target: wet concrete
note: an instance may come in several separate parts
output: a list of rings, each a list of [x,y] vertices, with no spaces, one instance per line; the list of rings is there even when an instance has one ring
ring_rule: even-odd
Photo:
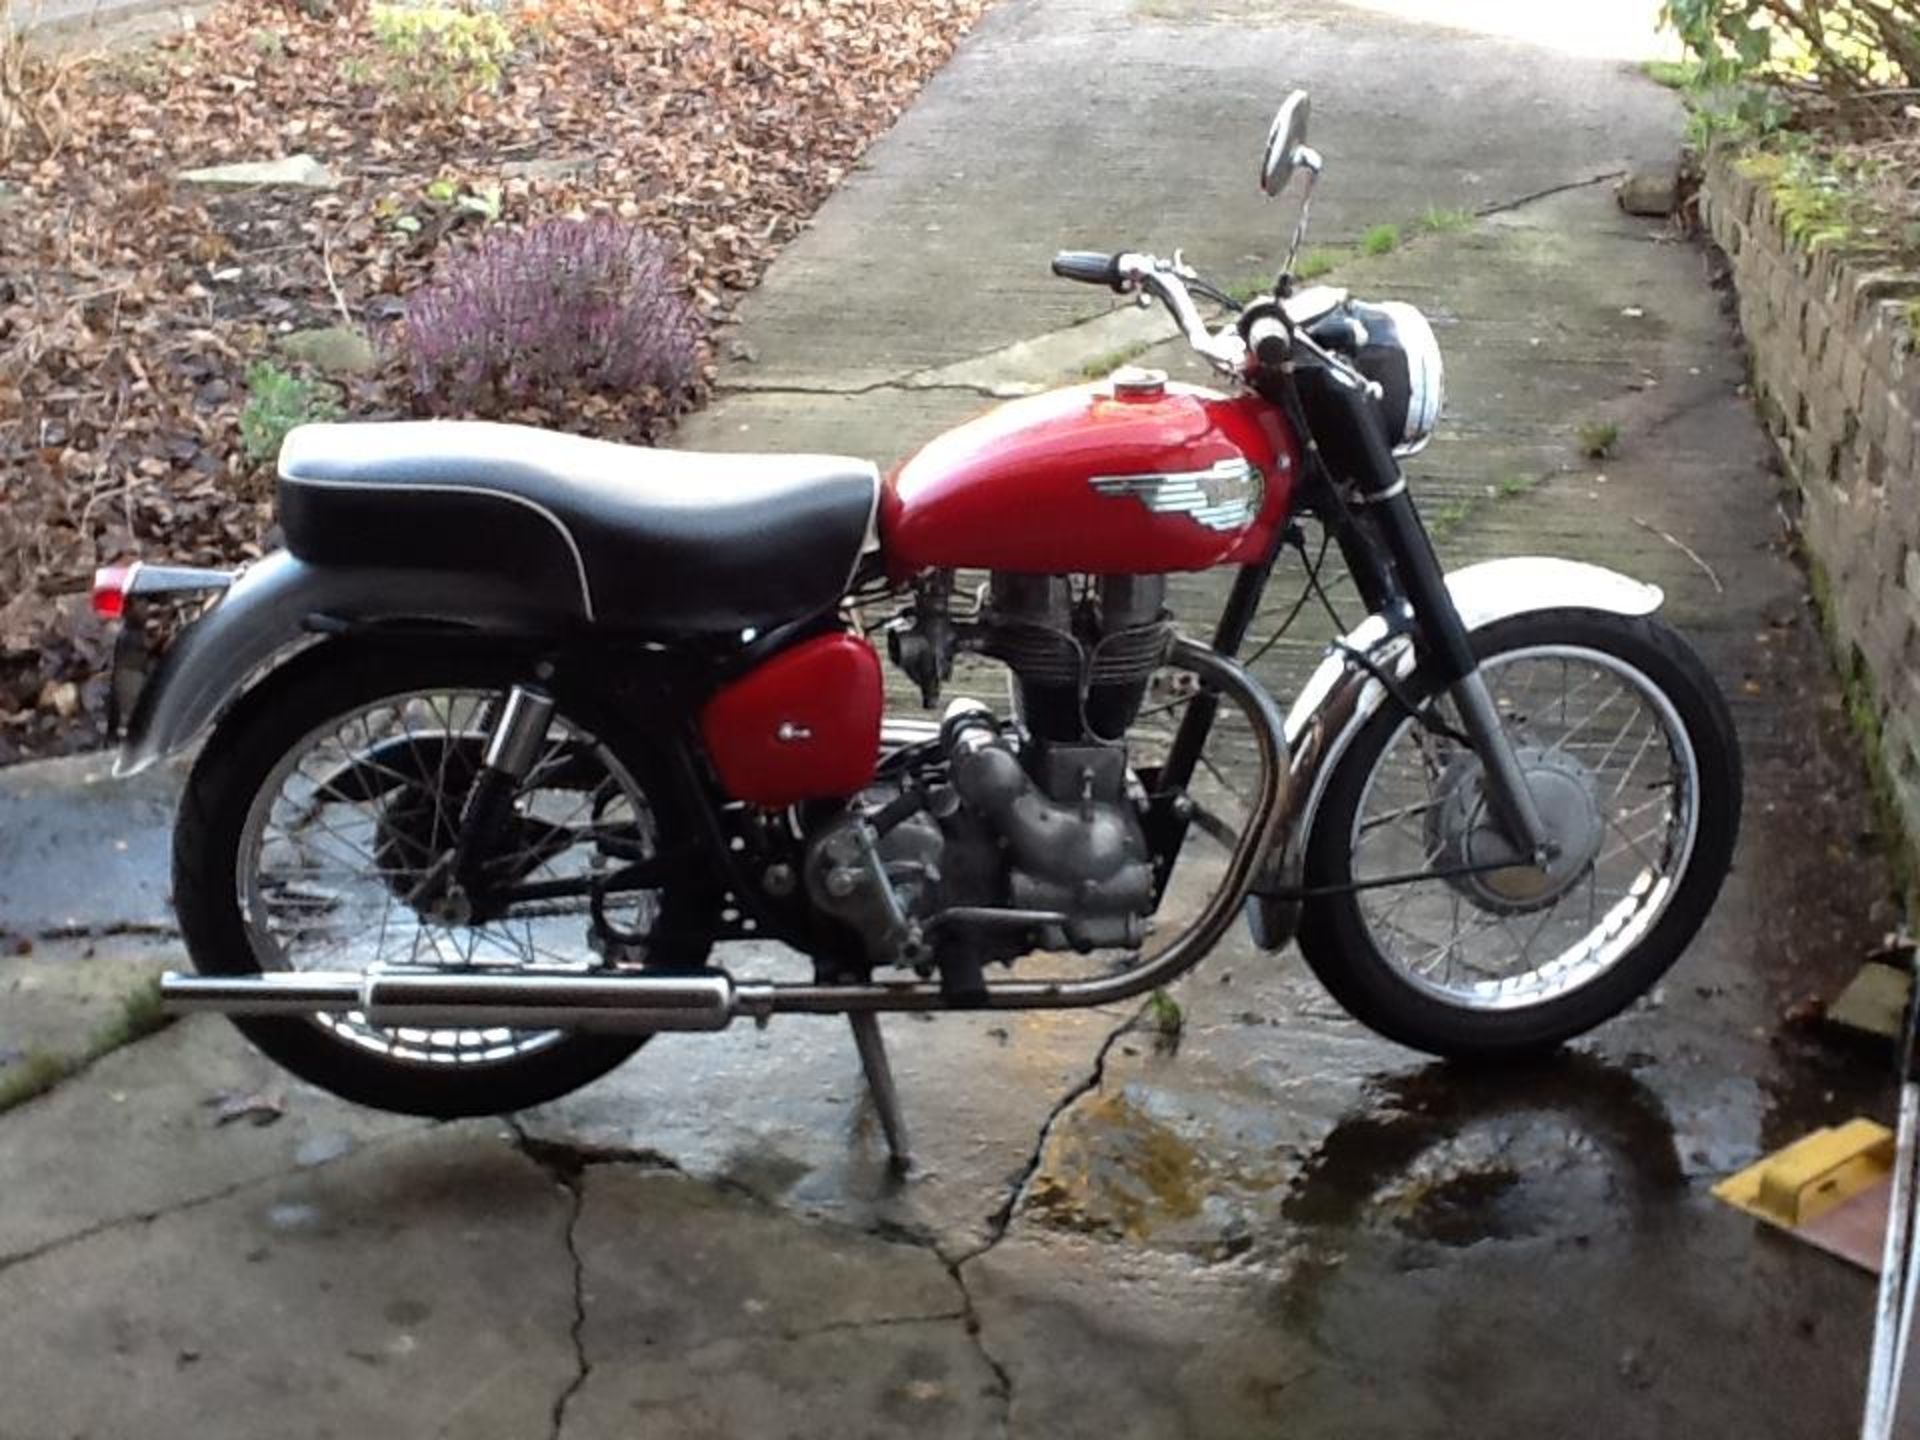
[[[88,1052],[96,1037],[119,1020],[127,1003],[165,969],[179,968],[188,962],[183,948],[171,940],[136,936],[113,936],[103,940],[13,941],[16,953],[0,955],[0,1088],[6,1085],[16,1066],[31,1063],[35,1055],[79,1056]]]
[[[882,1020],[918,1163],[904,1178],[893,1171],[844,1019],[795,1017],[762,1031],[743,1025],[717,1036],[663,1036],[607,1080],[520,1118],[532,1139],[606,1156],[638,1153],[670,1163],[679,1170],[836,1223],[921,1237],[957,1254],[987,1242],[1013,1188],[1031,1163],[1034,1139],[1058,1103],[1090,1074],[1102,1045],[1128,1012],[1078,1011],[1001,1017],[887,1017]],[[744,974],[753,956],[721,956],[722,962]]]
[[[670,1175],[595,1168],[583,1176],[583,1207],[574,1242],[587,1280],[580,1342],[586,1376],[567,1406],[567,1428],[579,1434],[621,1434],[637,1423],[653,1434],[890,1434],[963,1437],[982,1434],[1003,1402],[1000,1379],[973,1339],[968,1298],[928,1248],[847,1230],[806,1230],[781,1213]]]
[[[573,1202],[539,1167],[497,1142],[493,1124],[451,1128],[112,1230],[87,1240],[78,1272],[72,1249],[58,1249],[0,1270],[0,1332],[4,1332],[5,1384],[0,1386],[0,1434],[27,1440],[73,1437],[310,1437],[406,1433],[522,1439],[549,1432],[553,1400],[576,1372],[573,1274],[552,1258],[563,1253]]]
[[[171,931],[170,840],[172,815],[182,778],[179,766],[160,766],[130,781],[113,780],[110,756],[95,753],[11,768],[0,774],[0,938],[137,930]]]
[[[227,1030],[209,1021],[175,1027],[0,1120],[0,1356],[0,1434],[115,1433],[94,1391],[50,1382],[84,1364],[158,1399],[146,1434],[184,1434],[186,1400],[239,1407],[274,1365],[292,1364],[295,1423],[344,1433],[363,1424],[362,1369],[394,1428],[432,1429],[496,1373],[514,1377],[499,1433],[1340,1436],[1844,1434],[1857,1417],[1871,1295],[1867,1280],[1716,1205],[1709,1184],[1816,1123],[1886,1109],[1878,1066],[1802,1032],[1789,1015],[1833,990],[1894,919],[1852,740],[1776,517],[1771,457],[1742,389],[1742,362],[1700,250],[1656,225],[1621,217],[1594,174],[1677,143],[1674,103],[1612,56],[1378,14],[1416,0],[1278,7],[1263,0],[1016,0],[1000,8],[767,279],[726,382],[740,389],[691,422],[685,443],[897,454],[987,400],[993,370],[1039,384],[1113,348],[1099,329],[968,366],[963,361],[1097,305],[1042,273],[1054,245],[1124,239],[1230,270],[1271,254],[1280,216],[1210,176],[1246,176],[1277,91],[1311,83],[1329,170],[1317,209],[1324,238],[1453,203],[1505,209],[1339,272],[1341,283],[1427,307],[1449,357],[1450,418],[1412,477],[1452,561],[1531,551],[1589,558],[1656,580],[1731,695],[1748,761],[1748,821],[1726,895],[1700,938],[1655,995],[1551,1064],[1483,1073],[1429,1064],[1346,1021],[1292,955],[1261,956],[1237,933],[1178,987],[1178,1035],[1123,1013],[886,1021],[920,1166],[893,1178],[840,1021],[660,1039],[609,1079],[501,1128],[380,1121],[292,1088],[285,1120],[260,1128],[212,1123],[205,1096],[275,1083]],[[142,801],[113,819],[79,786],[70,810],[20,770],[0,777],[36,848],[0,852],[0,893],[55,927],[133,912],[118,883],[91,908],[39,896],[84,895],[91,835],[161,845],[161,809]],[[190,1332],[209,1293],[230,1375],[214,1385],[151,1337]],[[326,1217],[279,1271],[250,1260],[257,1228]],[[1308,626],[1260,666],[1278,692],[1291,690],[1325,636]],[[383,1319],[392,1310],[436,1382],[403,1391]],[[1579,456],[1575,431],[1590,419],[1619,425],[1618,453],[1599,464]],[[1219,585],[1195,580],[1177,591],[1183,615],[1208,615]],[[455,1355],[441,1322],[454,1313],[488,1338]],[[1212,796],[1228,804],[1237,772],[1229,734]],[[369,1271],[320,1292],[331,1267]]]
[[[341,1159],[390,1137],[424,1128],[421,1122],[352,1107],[285,1077],[222,1021],[200,1018],[177,1023],[148,1040],[108,1055],[69,1083],[0,1117],[0,1175],[4,1175],[4,1203],[0,1205],[0,1271],[31,1257],[174,1212],[195,1208],[230,1192]],[[211,1272],[225,1273],[235,1253],[223,1250],[207,1257]]]

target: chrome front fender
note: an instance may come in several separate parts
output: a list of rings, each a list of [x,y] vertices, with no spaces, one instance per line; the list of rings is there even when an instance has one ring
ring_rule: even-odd
[[[370,624],[412,622],[471,631],[493,629],[518,633],[565,626],[567,616],[511,578],[451,571],[323,568],[308,565],[278,550],[242,572],[205,614],[180,633],[138,695],[114,767],[115,776],[132,776],[188,746],[261,674],[323,638],[329,621]]]
[[[1366,656],[1375,667],[1399,680],[1411,676],[1416,658],[1408,635],[1396,632],[1386,617],[1375,613],[1334,644],[1291,708],[1284,723],[1291,778],[1285,811],[1259,881],[1247,915],[1257,944],[1276,950],[1292,939],[1299,903],[1268,897],[1301,887],[1306,850],[1325,790],[1357,733],[1389,697],[1379,678],[1351,658],[1352,651]],[[1629,617],[1654,613],[1665,600],[1660,588],[1593,564],[1546,557],[1510,557],[1469,566],[1446,575],[1447,588],[1469,634],[1520,614],[1563,608],[1598,610]]]

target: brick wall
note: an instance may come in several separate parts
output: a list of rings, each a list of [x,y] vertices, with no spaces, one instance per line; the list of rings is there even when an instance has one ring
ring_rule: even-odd
[[[1920,275],[1889,271],[1825,248],[1811,253],[1788,233],[1764,180],[1752,177],[1724,155],[1710,164],[1702,196],[1703,219],[1732,263],[1741,323],[1750,348],[1757,399],[1798,495],[1803,538],[1824,586],[1823,600],[1842,666],[1866,679],[1877,710],[1885,775],[1910,837],[1920,840],[1920,364],[1907,307],[1920,293]]]

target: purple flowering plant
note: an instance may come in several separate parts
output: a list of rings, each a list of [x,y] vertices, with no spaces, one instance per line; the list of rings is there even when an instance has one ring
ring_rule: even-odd
[[[407,298],[403,345],[417,402],[429,414],[496,413],[533,407],[561,407],[592,394],[627,402],[650,390],[657,410],[668,413],[683,407],[698,377],[702,330],[700,318],[680,287],[669,242],[640,226],[607,215],[585,219],[550,219],[519,228],[490,230],[477,244],[447,259],[433,280]]]

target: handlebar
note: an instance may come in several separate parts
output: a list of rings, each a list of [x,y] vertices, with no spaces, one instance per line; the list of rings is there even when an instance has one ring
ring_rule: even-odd
[[[1053,274],[1082,283],[1105,285],[1119,293],[1153,294],[1169,309],[1191,347],[1218,369],[1236,375],[1244,370],[1250,357],[1263,368],[1277,368],[1286,362],[1295,345],[1302,345],[1332,367],[1364,383],[1347,362],[1317,343],[1314,327],[1345,310],[1347,291],[1318,285],[1295,291],[1278,302],[1280,314],[1263,314],[1252,319],[1243,333],[1232,323],[1217,332],[1210,332],[1184,280],[1196,275],[1177,255],[1171,260],[1130,252],[1064,251],[1053,257]]]
[[[1245,366],[1246,347],[1231,324],[1217,334],[1210,332],[1182,276],[1193,274],[1178,259],[1166,260],[1143,254],[1072,251],[1057,253],[1052,262],[1053,274],[1083,283],[1104,284],[1121,293],[1151,292],[1169,309],[1192,348],[1220,369],[1235,374]]]
[[[1246,341],[1249,351],[1263,368],[1278,369],[1289,359],[1292,347],[1292,334],[1288,325],[1271,314],[1264,314],[1253,320],[1246,329]]]
[[[1087,251],[1065,251],[1056,254],[1051,264],[1052,271],[1056,276],[1082,283],[1106,285],[1118,292],[1127,288],[1118,266],[1120,255]]]

